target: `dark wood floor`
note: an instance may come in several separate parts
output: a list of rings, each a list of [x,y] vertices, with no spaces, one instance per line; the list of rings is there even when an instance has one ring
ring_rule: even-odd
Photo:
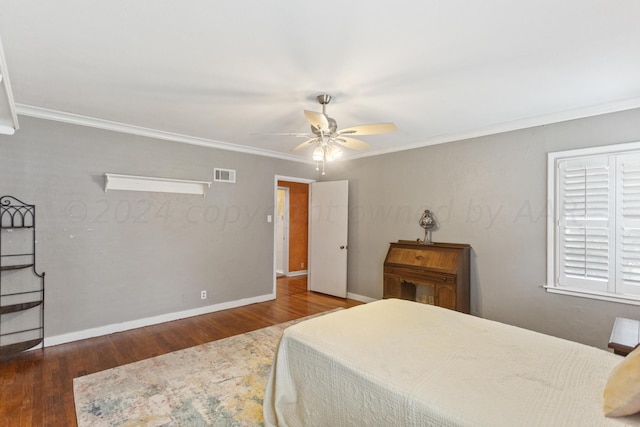
[[[72,384],[73,378],[223,338],[340,307],[347,308],[361,303],[353,300],[338,298],[306,291],[306,276],[290,278],[278,278],[276,300],[165,323],[133,330],[27,352],[8,360],[0,361],[0,426],[76,426],[76,420]]]

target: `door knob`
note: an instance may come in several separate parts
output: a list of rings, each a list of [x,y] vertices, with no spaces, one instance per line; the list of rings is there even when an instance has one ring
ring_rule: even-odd
[[[345,246],[343,245],[341,246],[340,247],[341,250],[345,249]]]

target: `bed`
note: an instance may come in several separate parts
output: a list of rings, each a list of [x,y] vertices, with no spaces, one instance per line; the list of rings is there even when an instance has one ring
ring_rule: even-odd
[[[607,426],[640,425],[640,415],[612,418],[603,416],[603,391],[613,368],[624,359],[604,350],[438,307],[396,299],[387,299],[335,312],[299,323],[286,329],[278,346],[265,394],[263,409],[266,426],[579,426]]]

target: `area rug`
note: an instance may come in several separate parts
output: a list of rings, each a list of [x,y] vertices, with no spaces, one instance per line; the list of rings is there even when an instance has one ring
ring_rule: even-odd
[[[217,426],[263,426],[262,407],[264,391],[277,345],[284,329],[293,324],[314,316],[299,319],[133,363],[74,379],[73,384],[78,427],[125,426]]]

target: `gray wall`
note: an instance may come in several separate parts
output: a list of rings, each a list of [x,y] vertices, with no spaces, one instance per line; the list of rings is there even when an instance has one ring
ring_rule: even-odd
[[[434,241],[467,243],[472,246],[472,313],[488,318],[605,348],[615,316],[640,318],[640,307],[547,293],[541,286],[546,280],[546,153],[553,151],[635,141],[640,141],[640,109],[411,150],[328,165],[325,180],[350,179],[350,199],[348,292],[375,298],[382,297],[382,268],[389,242],[423,237],[423,230],[416,224],[425,207],[435,211],[441,228],[433,233]]]
[[[315,169],[311,165],[152,139],[23,117],[20,131],[15,136],[0,136],[0,192],[38,205],[38,269],[47,273],[46,335],[51,336],[268,294],[272,291],[273,231],[265,216],[272,212],[274,174],[315,179]],[[326,180],[346,179],[350,180],[350,212],[348,292],[374,298],[382,296],[382,264],[390,241],[423,237],[417,221],[425,207],[437,212],[441,228],[434,232],[434,240],[472,244],[472,310],[474,314],[605,348],[615,316],[640,318],[640,307],[546,293],[541,287],[546,277],[546,152],[640,140],[640,109],[390,154],[328,164]],[[238,181],[235,185],[214,183],[206,196],[115,191],[104,193],[103,176],[105,172],[210,180],[214,166],[238,170]],[[209,299],[201,302],[199,293],[208,289]]]
[[[273,214],[274,178],[275,174],[315,179],[316,173],[312,165],[171,142],[24,117],[20,117],[21,129],[13,136],[0,136],[0,195],[8,194],[37,205],[37,269],[46,272],[46,336],[50,337],[102,326],[194,309],[204,306],[271,294],[273,289],[273,224],[266,221],[266,214]],[[104,192],[104,172],[211,181],[214,167],[237,169],[237,184],[213,183],[206,196],[122,191]],[[200,290],[208,290],[208,300],[200,300]]]

